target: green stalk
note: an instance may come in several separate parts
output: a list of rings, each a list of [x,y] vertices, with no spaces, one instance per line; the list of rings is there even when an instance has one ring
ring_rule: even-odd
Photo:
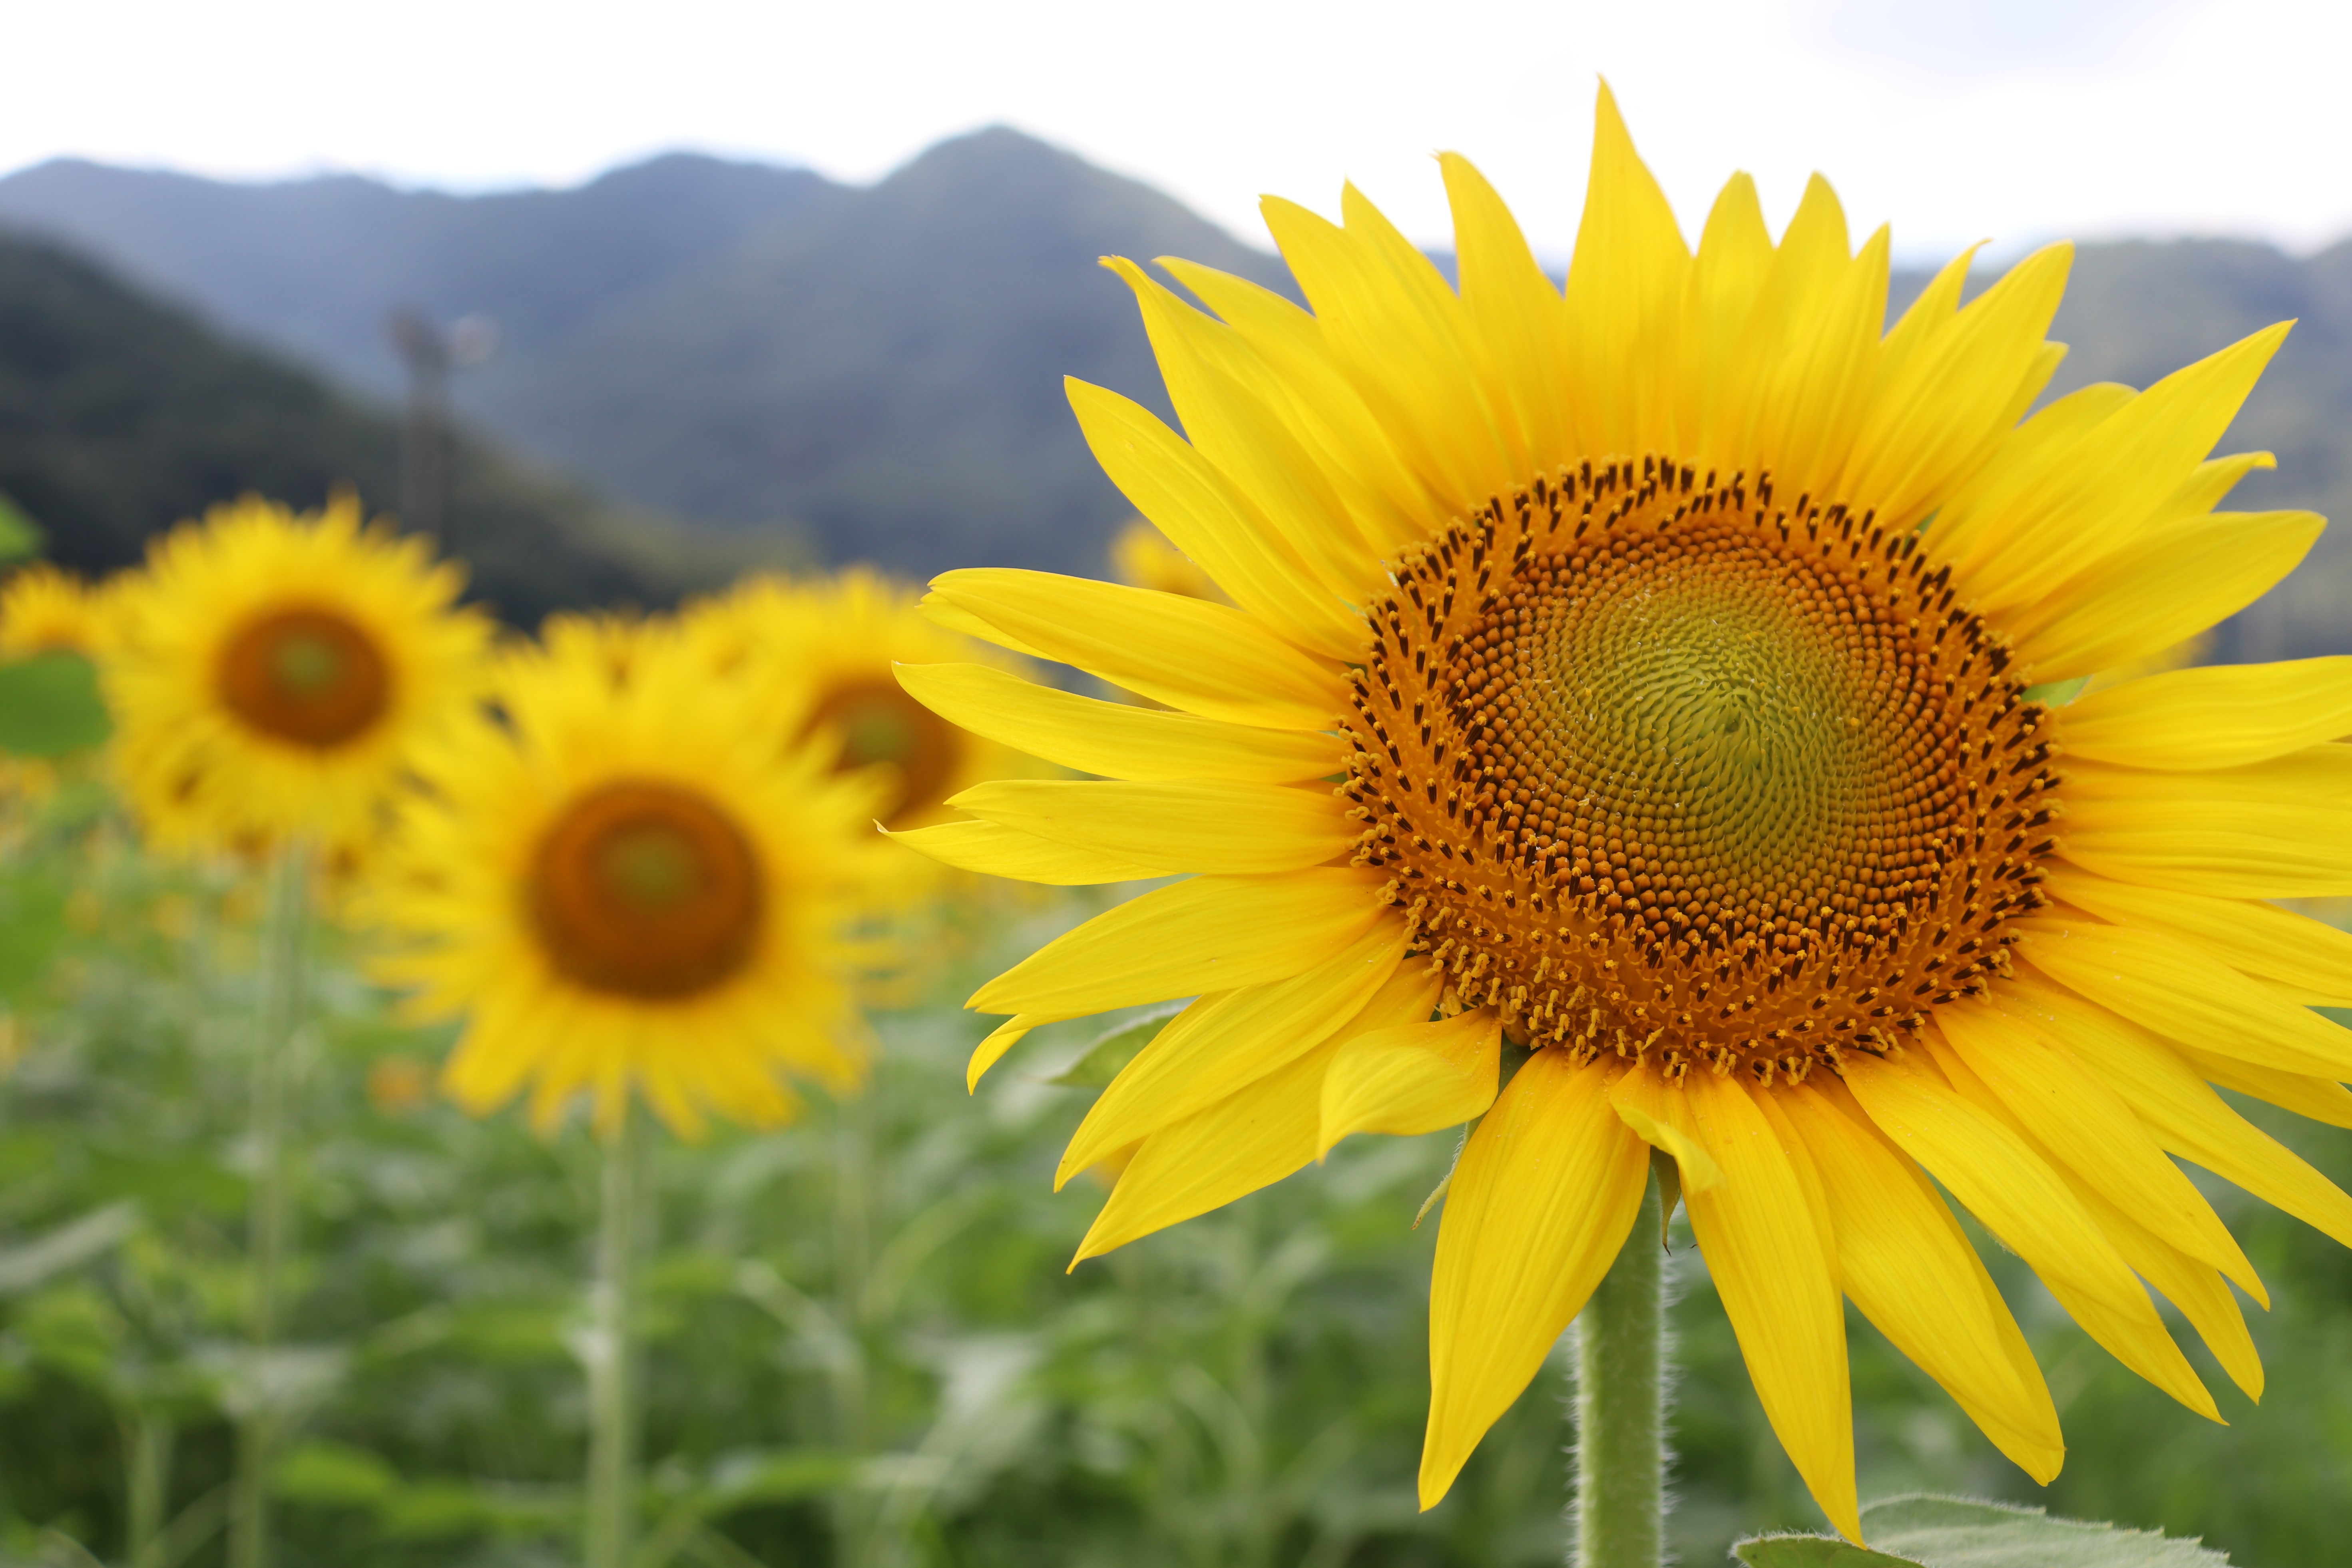
[[[640,1209],[646,1200],[644,1115],[632,1107],[625,1112],[622,1130],[603,1149],[599,1237],[590,1298],[591,1325],[583,1354],[590,1404],[590,1447],[587,1468],[583,1561],[586,1568],[625,1568],[631,1556],[637,1517],[636,1471],[639,1417],[635,1384],[635,1267],[641,1245]]]
[[[1622,1253],[1577,1320],[1576,1564],[1580,1568],[1655,1568],[1664,1561],[1664,1396],[1665,1372],[1660,1192],[1654,1181]]]
[[[130,1568],[159,1568],[175,1436],[174,1426],[169,1418],[147,1409],[135,1409],[126,1417],[127,1468],[127,1521],[126,1561]]]
[[[249,1199],[247,1258],[247,1334],[257,1364],[275,1345],[280,1327],[282,1273],[293,1243],[294,1223],[286,1152],[294,1042],[303,1011],[310,921],[310,856],[308,845],[297,837],[282,843],[275,856],[262,960],[262,1012],[252,1065],[251,1133],[257,1168]],[[265,1394],[271,1380],[257,1363],[255,1397],[237,1419],[228,1551],[229,1568],[266,1568],[268,1559],[268,1475],[278,1419]]]
[[[833,1170],[835,1310],[842,1339],[841,1354],[831,1373],[835,1436],[839,1451],[862,1463],[872,1437],[868,1422],[867,1304],[865,1299],[871,1273],[875,1125],[874,1085],[864,1092],[836,1103],[835,1145]],[[837,1487],[833,1497],[837,1559],[846,1568],[870,1568],[877,1553],[876,1510],[857,1486]]]

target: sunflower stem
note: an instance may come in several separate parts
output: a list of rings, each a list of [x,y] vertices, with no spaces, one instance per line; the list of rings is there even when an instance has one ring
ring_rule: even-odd
[[[583,1355],[590,1405],[590,1445],[587,1471],[583,1561],[586,1568],[625,1568],[633,1552],[637,1504],[636,1265],[642,1243],[640,1212],[645,1200],[645,1116],[625,1109],[619,1131],[603,1144],[599,1234],[590,1300],[591,1324]]]
[[[1660,1191],[1654,1180],[1622,1253],[1577,1319],[1575,1563],[1578,1568],[1656,1568],[1664,1560],[1665,1374]]]
[[[280,1330],[282,1275],[295,1236],[287,1152],[289,1115],[295,1040],[303,1011],[309,936],[310,856],[307,843],[296,837],[281,843],[274,858],[261,965],[261,1009],[251,1068],[250,1134],[256,1168],[249,1196],[247,1296],[247,1335],[253,1356],[244,1408],[236,1415],[228,1552],[229,1568],[266,1568],[268,1559],[268,1475],[280,1424],[269,1360]]]

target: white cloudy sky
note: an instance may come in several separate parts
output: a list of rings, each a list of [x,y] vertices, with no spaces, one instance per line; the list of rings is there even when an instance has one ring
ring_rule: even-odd
[[[844,180],[870,181],[940,137],[1001,120],[1158,184],[1261,243],[1254,198],[1272,190],[1330,211],[1341,180],[1352,177],[1422,239],[1446,233],[1432,151],[1458,148],[1486,167],[1548,254],[1568,250],[1589,142],[1593,80],[1605,73],[1691,231],[1730,168],[1752,170],[1777,219],[1816,166],[1835,180],[1858,227],[1891,220],[1899,253],[1920,258],[1986,237],[2006,250],[2053,235],[2221,233],[2267,237],[2305,249],[2352,232],[2352,123],[2342,64],[2352,56],[2352,6],[2300,0],[1991,0],[1913,5],[1870,0],[1208,0],[1156,7],[1099,0],[812,5],[766,0],[84,0],[22,8],[10,19],[0,170],[66,153],[242,178],[349,169],[458,190],[578,181],[618,162],[679,147],[804,163]]]

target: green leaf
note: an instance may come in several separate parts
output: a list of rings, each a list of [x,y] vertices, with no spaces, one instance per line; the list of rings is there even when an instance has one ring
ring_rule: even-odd
[[[363,1449],[325,1439],[310,1439],[287,1453],[275,1468],[271,1489],[283,1500],[323,1506],[374,1506],[389,1498],[402,1488],[399,1476],[385,1460]]]
[[[1862,1510],[1864,1535],[1876,1546],[1908,1554],[1931,1568],[2227,1568],[2227,1556],[2191,1540],[2164,1537],[2160,1532],[2120,1529],[2112,1524],[2051,1519],[2042,1510],[1925,1494],[1884,1500]]]
[[[94,665],[80,654],[53,649],[0,665],[0,752],[28,757],[53,757],[102,743],[111,732],[111,723],[100,696]]]
[[[111,1249],[140,1226],[140,1209],[134,1201],[114,1203],[56,1228],[24,1245],[0,1248],[0,1296],[19,1293],[39,1285],[59,1274],[77,1268]]]
[[[1063,1071],[1045,1081],[1066,1087],[1100,1088],[1108,1085],[1183,1006],[1180,1004],[1158,1009],[1148,1015],[1115,1026],[1092,1042],[1075,1062]]]
[[[2022,694],[2024,700],[2053,708],[2069,704],[2080,695],[2091,678],[2084,676],[2028,688]]]
[[[0,562],[18,560],[37,553],[45,542],[42,531],[8,496],[0,493]]]
[[[1859,1548],[1836,1538],[1803,1535],[1781,1535],[1747,1539],[1733,1545],[1733,1554],[1749,1568],[1922,1568],[1916,1560]]]
[[[2042,1510],[1985,1501],[1918,1494],[1880,1500],[1862,1510],[1863,1532],[1874,1546],[1868,1551],[1829,1537],[1794,1535],[1754,1538],[1737,1543],[1733,1553],[1750,1568],[1887,1568],[1891,1565],[1915,1565],[1918,1568],[2228,1568],[2228,1557],[2192,1541],[2167,1538],[2159,1532],[2122,1530],[2111,1524],[2050,1519]]]

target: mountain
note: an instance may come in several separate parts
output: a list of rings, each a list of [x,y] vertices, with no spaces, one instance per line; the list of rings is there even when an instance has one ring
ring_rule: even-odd
[[[47,163],[0,181],[0,220],[54,233],[241,331],[355,384],[390,389],[397,367],[383,329],[388,310],[412,305],[441,320],[486,314],[502,330],[498,356],[457,379],[457,404],[520,449],[642,505],[733,529],[796,521],[836,559],[865,558],[920,575],[955,564],[1003,563],[1091,569],[1126,506],[1087,456],[1061,392],[1065,373],[1156,399],[1158,380],[1127,289],[1096,264],[1102,254],[1185,254],[1286,289],[1286,269],[1159,193],[1006,129],[942,142],[872,187],[843,187],[804,172],[670,155],[571,190],[457,197],[341,177],[250,187],[74,162]]]
[[[1099,254],[1185,254],[1289,290],[1284,268],[1154,191],[1002,128],[941,143],[871,187],[845,187],[808,172],[678,155],[621,170],[576,189],[459,197],[343,177],[250,186],[60,161],[0,179],[0,221],[47,229],[239,331],[362,388],[393,390],[398,367],[383,334],[386,311],[411,305],[443,321],[482,313],[501,324],[500,353],[457,378],[458,405],[502,441],[637,504],[755,538],[797,525],[832,559],[871,558],[915,576],[962,563],[1097,570],[1105,535],[1128,510],[1087,456],[1060,391],[1066,372],[1166,406],[1127,290],[1095,264]],[[2275,450],[2279,471],[2250,478],[2233,505],[2315,507],[2345,521],[2306,572],[2231,628],[2224,656],[2352,649],[2352,243],[2305,258],[2242,241],[2086,244],[2053,332],[2074,347],[2053,391],[2108,378],[2140,385],[2284,315],[2303,319],[2224,444]],[[1926,278],[1895,279],[1897,310]]]
[[[53,558],[92,575],[139,561],[148,534],[248,489],[309,508],[339,485],[353,483],[371,506],[388,506],[396,497],[399,426],[310,372],[232,342],[174,308],[126,287],[98,267],[47,242],[0,237],[0,489],[43,526]],[[477,440],[457,438],[448,473],[452,542],[473,567],[473,592],[518,624],[532,625],[551,607],[624,601],[659,603],[730,573],[733,553],[677,536],[674,526],[622,512],[571,484],[516,466]]]

